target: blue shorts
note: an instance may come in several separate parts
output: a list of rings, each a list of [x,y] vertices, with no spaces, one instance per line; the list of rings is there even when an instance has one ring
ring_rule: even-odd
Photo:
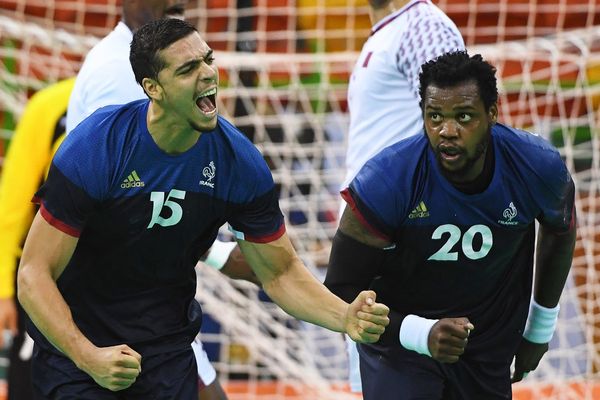
[[[132,386],[122,391],[113,392],[98,385],[89,375],[78,369],[72,361],[66,357],[45,351],[35,346],[32,361],[32,377],[34,389],[34,398],[38,400],[79,400],[83,399],[106,400],[151,400],[198,400],[198,378],[195,358],[190,344],[189,349],[175,351],[142,357],[142,372]]]
[[[366,345],[358,345],[360,357],[360,366],[363,394],[364,400],[502,400],[512,398],[510,375],[510,364],[504,363],[482,363],[460,360],[456,363],[450,364],[437,362],[431,358],[403,348],[394,349],[393,356],[385,355],[374,346]]]

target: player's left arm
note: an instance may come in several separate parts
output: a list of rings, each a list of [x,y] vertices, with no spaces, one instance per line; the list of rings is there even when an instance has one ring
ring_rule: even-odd
[[[246,241],[239,242],[243,254],[261,282],[265,291],[284,310],[295,317],[324,327],[334,331],[347,333],[353,340],[360,342],[376,342],[389,322],[388,316],[389,310],[387,306],[375,302],[376,296],[373,291],[362,291],[350,305],[332,293],[310,273],[296,253],[286,233],[269,243],[257,243]]]
[[[528,327],[534,335],[528,338],[524,337],[515,356],[515,369],[512,381],[517,382],[523,379],[524,375],[536,369],[541,359],[548,349],[548,343],[553,333],[558,313],[558,303],[566,281],[571,265],[576,237],[576,229],[575,224],[565,233],[558,233],[540,224],[537,243],[537,254],[534,291],[533,299],[536,303],[531,306],[528,322]],[[537,323],[531,320],[534,315],[538,315],[542,318]]]
[[[536,369],[541,359],[548,349],[548,345],[554,333],[559,310],[559,300],[567,279],[571,266],[576,240],[576,213],[574,205],[574,185],[564,165],[562,165],[567,179],[563,180],[561,193],[556,199],[553,217],[540,221],[536,247],[535,280],[529,314],[522,341],[515,356],[515,370],[512,378],[512,382],[518,382],[528,373]],[[553,214],[551,209],[548,215]],[[557,228],[557,225],[565,228]]]
[[[553,308],[557,306],[567,278],[570,269],[574,251],[576,238],[576,227],[574,223],[566,233],[558,233],[552,229],[540,224],[538,235],[537,245],[536,278],[535,283],[534,298],[539,305],[548,308]]]

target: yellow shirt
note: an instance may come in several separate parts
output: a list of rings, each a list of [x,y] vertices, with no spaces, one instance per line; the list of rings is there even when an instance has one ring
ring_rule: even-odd
[[[11,298],[14,294],[14,278],[18,259],[21,254],[21,246],[32,221],[35,209],[31,200],[44,178],[53,155],[64,136],[64,132],[55,132],[66,112],[69,98],[75,79],[71,78],[51,85],[35,93],[28,102],[12,137],[3,165],[2,179],[0,181],[0,298]]]

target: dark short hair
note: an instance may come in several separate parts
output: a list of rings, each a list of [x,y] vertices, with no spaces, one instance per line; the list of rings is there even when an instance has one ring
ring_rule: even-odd
[[[497,83],[495,75],[496,70],[490,63],[484,61],[480,53],[470,57],[466,51],[454,51],[442,55],[422,65],[422,70],[419,76],[420,84],[419,94],[420,96],[420,106],[422,110],[424,106],[423,101],[426,90],[430,85],[443,88],[454,87],[469,81],[475,81],[478,87],[480,97],[484,105],[486,111],[489,111],[490,107],[498,101],[498,94]]]
[[[159,72],[165,67],[164,61],[159,57],[158,52],[166,48],[176,41],[198,31],[194,26],[180,19],[168,18],[164,18],[149,22],[140,27],[135,33],[130,48],[130,62],[137,82],[141,85],[144,78],[149,78],[157,80]]]

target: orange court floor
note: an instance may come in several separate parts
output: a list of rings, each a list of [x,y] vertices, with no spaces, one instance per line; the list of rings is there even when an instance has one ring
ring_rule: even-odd
[[[591,382],[585,381],[575,381],[570,383],[548,384],[535,384],[523,383],[513,386],[513,400],[600,400],[600,381]],[[296,384],[284,384],[274,381],[253,382],[249,381],[231,381],[223,384],[230,400],[246,400],[250,398],[257,400],[313,400],[310,395],[310,389],[304,390]],[[341,386],[334,389],[344,394],[343,399],[348,399],[349,391],[347,387]],[[356,400],[360,400],[361,396],[356,394]]]
[[[553,399],[584,400],[600,400],[600,382],[589,382],[581,381],[568,384],[556,385],[552,384],[542,385],[524,384],[516,385],[513,389],[513,400],[549,400]],[[298,389],[297,385],[287,385],[276,382],[232,381],[223,385],[227,393],[230,400],[246,400],[250,398],[257,400],[279,399],[294,400],[308,400],[305,391]],[[7,383],[4,381],[0,381],[0,400],[7,400],[8,396]],[[347,388],[339,388],[340,393],[346,394],[345,399],[349,392]],[[360,396],[356,394],[356,399],[359,400]]]

